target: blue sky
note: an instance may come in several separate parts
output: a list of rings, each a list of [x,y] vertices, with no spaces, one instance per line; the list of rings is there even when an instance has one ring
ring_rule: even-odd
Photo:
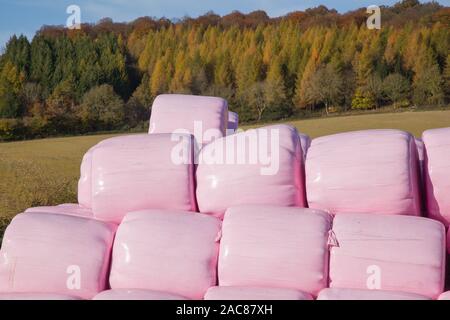
[[[81,9],[81,22],[94,22],[104,17],[110,17],[115,21],[129,21],[141,16],[148,16],[173,18],[187,16],[195,17],[211,10],[222,15],[235,10],[247,12],[263,8],[270,16],[278,16],[294,10],[302,10],[323,4],[330,8],[334,8],[342,12],[373,4],[382,5],[391,5],[398,0],[0,0],[0,49],[4,46],[12,34],[24,34],[31,39],[35,32],[43,25],[64,25],[68,17],[65,9],[72,4],[78,5]],[[449,5],[450,0],[439,0],[441,4]]]

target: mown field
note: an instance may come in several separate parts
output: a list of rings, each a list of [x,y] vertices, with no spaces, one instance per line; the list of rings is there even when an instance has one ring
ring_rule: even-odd
[[[50,205],[76,201],[76,190],[80,163],[83,155],[91,146],[104,139],[115,135],[96,135],[90,136],[59,138],[7,143],[0,143],[0,221],[3,226],[16,214],[31,206]],[[312,137],[316,137],[341,132],[364,129],[393,128],[409,131],[418,137],[426,129],[450,126],[450,111],[430,111],[428,112],[406,112],[400,113],[363,115],[291,121],[288,122]]]

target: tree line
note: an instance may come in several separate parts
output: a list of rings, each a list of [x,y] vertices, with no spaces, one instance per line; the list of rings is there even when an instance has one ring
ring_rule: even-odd
[[[433,2],[422,4],[416,0],[404,0],[391,7],[382,7],[382,29],[370,31],[365,24],[369,14],[363,9],[341,14],[322,6],[272,19],[262,10],[245,15],[237,12],[221,17],[211,12],[195,19],[187,17],[177,21],[144,17],[129,23],[115,23],[108,17],[95,24],[83,24],[80,30],[70,30],[56,26],[44,26],[30,42],[25,36],[13,36],[7,44],[0,58],[0,139],[4,140],[132,128],[148,121],[151,104],[155,96],[162,93],[182,93],[221,96],[229,101],[231,109],[238,112],[243,122],[276,120],[312,112],[330,113],[338,111],[375,109],[390,106],[397,108],[414,106],[421,107],[447,105],[450,101],[450,9]]]

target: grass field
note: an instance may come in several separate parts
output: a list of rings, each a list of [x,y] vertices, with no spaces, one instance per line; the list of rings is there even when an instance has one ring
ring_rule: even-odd
[[[68,202],[76,202],[76,190],[80,164],[83,154],[93,145],[99,141],[115,135],[96,135],[90,136],[59,138],[7,143],[0,143],[0,222],[4,227],[14,215],[29,207],[44,205],[53,205]],[[316,137],[341,132],[366,129],[387,128],[394,128],[408,131],[419,137],[425,129],[450,126],[450,111],[432,111],[428,112],[406,112],[402,113],[363,115],[292,121],[287,122],[297,127],[302,132]]]

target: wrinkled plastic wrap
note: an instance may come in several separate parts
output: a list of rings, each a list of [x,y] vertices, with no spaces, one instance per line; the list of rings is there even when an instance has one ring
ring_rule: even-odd
[[[201,145],[206,144],[217,138],[225,136],[228,123],[228,105],[226,100],[216,97],[194,96],[190,95],[168,94],[157,96],[152,106],[149,132],[150,134],[159,133],[165,133],[182,132],[194,135],[197,143]]]
[[[194,179],[193,142],[191,135],[178,135],[176,139],[170,134],[155,134],[151,135],[138,135],[115,138],[100,144],[94,150],[92,156],[92,211],[97,219],[119,223],[127,212],[144,209],[170,209],[190,211],[196,211]]]
[[[111,289],[126,289],[131,288],[161,291],[183,296],[189,299],[202,299],[208,288],[216,284],[216,272],[220,233],[221,221],[213,217],[196,213],[169,211],[147,210],[128,214],[118,229],[113,251],[113,257],[110,278]]]
[[[330,262],[330,287],[338,288],[375,289],[413,293],[436,299],[442,292],[444,287],[445,263],[445,228],[440,222],[425,218],[404,216],[354,214],[336,216],[333,223],[333,229],[335,244],[331,249]]]
[[[287,288],[303,291],[315,295],[322,289],[327,287],[328,261],[328,234],[331,227],[331,217],[326,213],[316,210],[297,208],[290,208],[263,206],[244,206],[231,208],[226,212],[223,224],[219,260],[219,286],[241,286]]]
[[[82,217],[89,218],[94,218],[93,215],[92,210],[81,206],[77,204],[63,204],[56,206],[51,206],[35,207],[27,209],[24,213],[49,213],[67,215]]]
[[[438,300],[450,300],[450,291],[448,291],[443,293],[439,296]]]
[[[210,288],[205,295],[205,300],[235,300],[243,301],[250,300],[254,301],[275,300],[311,300],[313,299],[311,295],[297,290],[291,289],[270,288],[254,287],[221,287],[219,286]]]
[[[430,298],[416,294],[401,292],[390,291],[374,290],[348,289],[330,288],[326,288],[319,293],[317,300],[430,300]]]
[[[447,236],[447,242],[446,240],[447,247],[447,251],[450,256],[450,229],[448,229]]]
[[[237,131],[238,129],[239,121],[239,117],[237,113],[229,111],[228,114],[228,124],[227,133],[230,134],[231,134]]]
[[[333,214],[348,213],[361,213],[407,215],[420,215],[422,210],[419,181],[418,154],[414,138],[410,134],[396,130],[369,130],[338,134],[314,139],[308,151],[306,163],[306,186],[308,203],[310,208],[325,210]]]
[[[244,204],[289,206],[306,207],[305,197],[303,159],[299,136],[295,128],[285,125],[277,125],[235,134],[216,141],[206,146],[201,150],[198,161],[197,174],[197,199],[200,212],[222,217],[227,208]]]
[[[299,133],[300,140],[303,156],[303,157],[306,161],[306,158],[307,152],[311,144],[311,139],[308,135],[301,133]]]
[[[428,215],[431,218],[436,219],[442,222],[448,227],[450,223],[450,128],[444,128],[425,131],[423,134],[423,140],[426,149],[426,153],[424,167],[424,176],[426,191],[426,203]]]
[[[150,290],[132,289],[113,289],[111,290],[107,290],[100,293],[93,298],[93,300],[187,300],[184,297],[164,292],[154,291]]]
[[[82,206],[86,208],[92,208],[92,157],[93,149],[96,147],[94,146],[86,152],[87,153],[83,156],[80,168],[80,177],[78,183],[78,203]]]
[[[48,213],[28,213],[16,215],[6,230],[0,254],[0,292],[7,293],[48,293],[72,296],[89,299],[105,289],[109,265],[111,248],[116,227],[112,224],[106,223],[84,218]]]

